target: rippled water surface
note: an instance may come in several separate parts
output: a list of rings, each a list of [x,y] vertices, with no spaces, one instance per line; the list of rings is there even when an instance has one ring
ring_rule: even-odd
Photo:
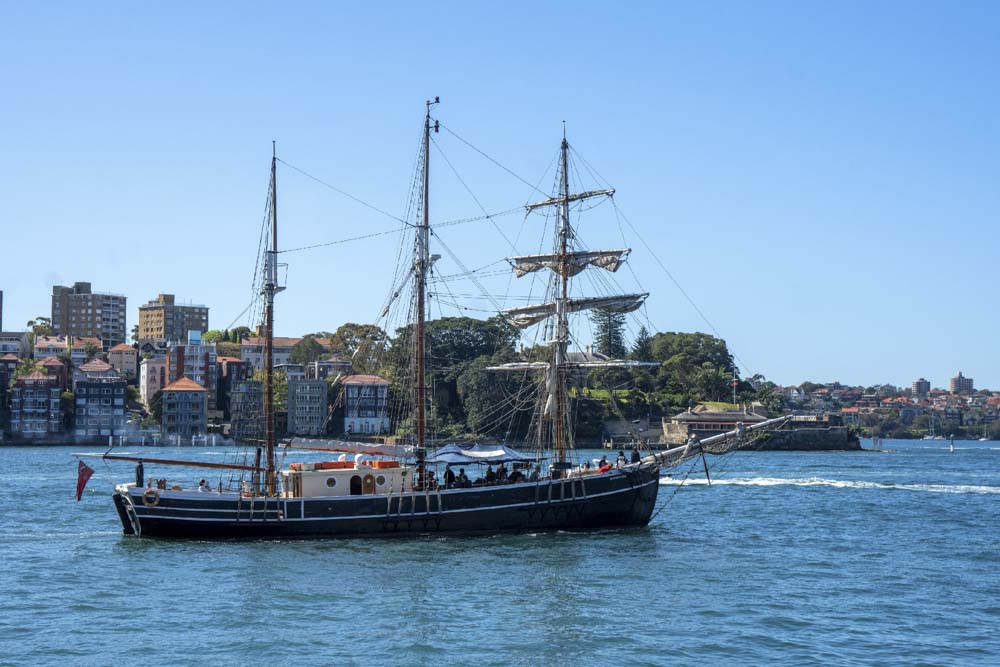
[[[366,539],[286,543],[153,541],[123,537],[110,497],[112,483],[132,477],[129,463],[99,464],[81,503],[73,502],[76,468],[71,448],[0,448],[0,664],[349,664],[616,664],[620,663],[941,664],[1000,664],[1000,443],[957,443],[953,455],[942,442],[885,441],[889,453],[743,453],[713,460],[713,485],[707,485],[699,463],[682,486],[686,468],[661,481],[660,502],[664,508],[646,529],[468,538]],[[157,450],[145,454],[223,460],[226,450]],[[147,465],[147,475],[189,475]]]

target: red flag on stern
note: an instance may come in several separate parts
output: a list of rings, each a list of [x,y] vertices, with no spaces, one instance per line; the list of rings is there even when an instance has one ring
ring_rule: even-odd
[[[77,502],[80,502],[85,486],[95,471],[81,460],[78,463],[78,477],[76,491],[76,498]]]

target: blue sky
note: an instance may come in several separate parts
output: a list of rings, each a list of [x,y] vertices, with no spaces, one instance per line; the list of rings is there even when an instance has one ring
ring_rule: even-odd
[[[743,362],[744,369],[789,385],[803,380],[907,384],[920,375],[940,387],[959,369],[981,386],[1000,388],[997,309],[1000,130],[998,123],[1000,11],[994,3],[694,3],[687,4],[467,3],[166,4],[5,3],[0,8],[0,125],[3,135],[0,277],[6,330],[48,313],[51,285],[83,280],[128,296],[130,328],[138,306],[162,291],[210,307],[213,328],[230,325],[247,305],[273,138],[283,159],[398,216],[405,207],[426,97],[441,95],[441,122],[532,182],[543,176],[557,148],[564,119],[574,148],[618,189],[617,204]],[[374,319],[388,289],[399,239],[390,237],[289,255],[289,290],[280,296],[278,334],[291,335]],[[286,169],[279,174],[282,247],[293,247],[393,228],[393,222]],[[658,331],[709,329],[630,231],[634,271],[616,275],[623,289],[649,289],[648,319]],[[488,211],[501,211],[531,199],[531,190],[442,133],[437,142]],[[471,268],[488,264],[510,250],[492,225],[478,223],[442,230],[441,237]],[[480,209],[434,151],[432,220],[478,215]],[[620,246],[623,240],[611,208],[595,209],[580,232],[591,246]],[[496,222],[524,253],[537,246],[540,221],[514,214]],[[506,294],[506,277],[488,287]]]

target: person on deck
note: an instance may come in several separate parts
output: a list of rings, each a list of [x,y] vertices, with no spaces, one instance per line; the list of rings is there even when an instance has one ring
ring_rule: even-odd
[[[641,456],[639,450],[639,446],[635,445],[632,452],[631,457],[631,463],[635,464],[641,462]]]
[[[144,484],[144,467],[141,458],[137,463],[135,468],[136,482],[136,487],[142,487]]]
[[[597,464],[599,468],[608,465],[606,455],[602,455],[601,459],[600,460]]]
[[[501,462],[498,468],[497,473],[497,483],[506,483],[508,479],[508,473],[504,463]]]
[[[539,481],[540,471],[540,466],[536,465],[533,469],[529,477],[529,481],[534,482]]]
[[[486,484],[494,484],[497,478],[496,473],[492,470],[492,465],[488,465],[487,470],[485,474],[484,481],[485,479]]]
[[[454,488],[455,482],[456,477],[454,473],[451,469],[449,464],[446,464],[444,475],[445,484],[446,488]]]
[[[460,472],[457,478],[458,486],[462,488],[469,488],[471,485],[470,481],[465,472],[464,468],[460,468]]]
[[[616,464],[619,468],[623,467],[627,462],[625,455],[623,450],[620,450],[617,457]]]

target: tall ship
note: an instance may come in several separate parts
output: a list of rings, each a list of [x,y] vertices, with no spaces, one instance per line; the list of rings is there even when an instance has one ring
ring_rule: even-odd
[[[412,357],[407,385],[412,401],[404,436],[378,442],[297,438],[279,444],[275,429],[274,323],[276,294],[280,293],[278,256],[277,155],[272,151],[268,208],[269,226],[261,279],[264,389],[262,441],[242,463],[182,461],[141,457],[144,465],[181,465],[230,470],[237,482],[206,491],[142,479],[116,485],[112,497],[125,534],[139,537],[217,539],[246,538],[302,539],[372,535],[465,534],[645,526],[655,511],[662,472],[723,446],[739,444],[753,438],[752,432],[778,427],[784,419],[770,420],[662,451],[640,450],[638,441],[629,458],[595,464],[581,459],[575,447],[570,379],[576,374],[606,367],[626,372],[645,362],[571,355],[570,314],[598,308],[615,313],[633,312],[644,303],[647,293],[575,296],[570,280],[585,271],[617,271],[631,253],[628,249],[588,250],[581,247],[571,221],[571,208],[583,202],[615,194],[611,189],[570,192],[570,147],[564,135],[560,145],[557,192],[525,207],[528,212],[549,210],[555,222],[551,252],[507,257],[515,275],[548,274],[544,301],[503,310],[501,316],[517,329],[538,326],[543,335],[544,358],[522,359],[490,366],[490,373],[516,374],[537,391],[529,439],[516,449],[503,444],[460,446],[434,439],[432,428],[431,356],[428,352],[428,286],[434,262],[429,185],[431,136],[440,126],[431,116],[436,100],[427,102],[419,161],[419,223],[414,225],[413,253],[403,282],[412,285]],[[332,452],[333,461],[278,463],[295,450]],[[474,481],[454,474],[454,466],[490,466],[483,478]],[[105,459],[139,461],[140,457],[108,453]]]

